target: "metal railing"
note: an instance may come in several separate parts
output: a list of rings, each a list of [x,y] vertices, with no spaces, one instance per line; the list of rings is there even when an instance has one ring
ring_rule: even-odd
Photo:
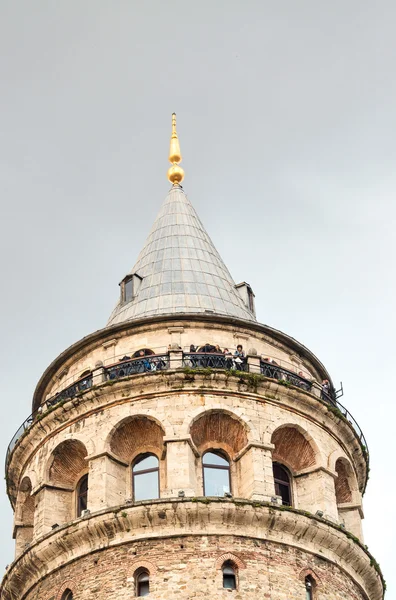
[[[150,355],[122,361],[112,365],[104,367],[105,376],[107,380],[119,379],[125,377],[139,373],[158,371],[169,369],[169,354],[163,354],[161,355]]]
[[[292,372],[280,366],[275,362],[272,362],[261,360],[260,363],[260,373],[266,377],[276,379],[280,382],[286,382],[291,385],[298,387],[307,391],[310,391],[312,387],[312,382],[303,377]]]
[[[183,353],[183,367],[200,368],[208,368],[228,370],[232,370],[247,371],[248,369],[246,358],[236,356],[213,353],[205,353],[198,352],[194,353]]]
[[[362,446],[368,464],[369,457],[367,442],[361,429],[357,422],[345,407],[338,400],[333,390],[326,392],[317,382],[313,382],[275,363],[260,359],[260,371],[261,375],[277,381],[280,385],[293,386],[312,393],[341,413],[344,418],[351,424]],[[137,374],[167,370],[171,365],[169,353],[165,354],[151,355],[120,361],[114,364],[98,368],[95,372],[102,371],[103,375],[99,382],[115,380]],[[194,353],[181,351],[183,367],[195,369],[206,368],[249,372],[249,364],[248,359],[231,355],[198,352]],[[91,372],[73,383],[47,400],[45,404],[49,408],[68,400],[89,389],[94,385],[94,374]],[[21,436],[26,432],[35,421],[41,418],[42,406],[37,411],[29,416],[22,424],[12,438],[6,453],[6,469],[11,454]],[[257,373],[257,365],[251,372]]]

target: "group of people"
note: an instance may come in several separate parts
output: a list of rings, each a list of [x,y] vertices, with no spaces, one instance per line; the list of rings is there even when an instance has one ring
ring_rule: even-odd
[[[233,353],[227,348],[221,348],[218,344],[214,345],[209,343],[206,343],[200,346],[190,345],[188,361],[192,367],[206,367],[244,370],[246,362],[246,356],[242,345],[238,344],[236,349]],[[136,364],[122,365],[114,368],[114,373],[110,373],[110,378],[120,377],[137,372],[154,371],[166,368],[166,364],[164,357],[155,355],[152,350],[146,349],[140,349],[131,356],[126,355],[119,359],[120,364],[129,360]],[[261,373],[269,377],[279,379],[285,378],[285,375],[279,364],[272,358],[264,356],[261,360]],[[301,371],[298,371],[298,378],[294,376],[292,383],[297,386],[309,390],[312,384],[309,380],[309,376]],[[328,401],[332,392],[329,380],[326,379],[322,381],[321,399]],[[172,349],[170,344],[168,350]]]
[[[207,343],[202,346],[197,347],[192,344],[190,346],[190,355],[189,359],[193,367],[222,367],[228,369],[242,370],[245,363],[245,353],[241,344],[239,345],[233,354],[228,348],[221,348],[218,344],[214,345]],[[202,354],[209,355],[207,356],[202,356]],[[197,354],[197,356],[192,355]]]
[[[130,363],[115,366],[111,370],[110,375],[110,379],[121,377],[135,373],[142,372],[161,370],[166,367],[166,363],[163,357],[154,355],[154,354],[151,350],[141,349],[135,353],[132,357],[127,355],[123,356],[119,361],[119,363],[124,363],[127,361],[131,361]]]

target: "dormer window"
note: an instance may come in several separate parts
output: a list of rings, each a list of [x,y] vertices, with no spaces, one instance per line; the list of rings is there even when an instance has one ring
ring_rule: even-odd
[[[136,274],[129,274],[121,281],[120,285],[121,291],[120,302],[123,304],[131,302],[138,292],[140,285],[142,281],[142,277]]]
[[[242,299],[245,305],[254,316],[255,314],[255,305],[254,300],[255,296],[251,287],[248,283],[244,282],[236,285],[235,287],[237,291]]]

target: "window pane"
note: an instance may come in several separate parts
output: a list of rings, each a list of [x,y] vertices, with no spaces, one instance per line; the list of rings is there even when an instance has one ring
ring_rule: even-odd
[[[210,496],[224,496],[224,494],[230,492],[229,477],[229,469],[219,469],[207,467],[204,467],[204,487],[205,495]]]
[[[291,498],[290,489],[289,485],[280,483],[279,482],[275,482],[275,492],[277,496],[281,496],[282,500],[282,504],[286,505],[291,506]]]
[[[144,572],[137,577],[137,596],[145,596],[149,594],[149,577],[148,573]]]
[[[134,463],[133,470],[134,473],[147,470],[147,469],[158,468],[158,459],[155,455],[151,455],[149,456],[143,457],[139,459]]]
[[[139,500],[152,499],[159,498],[159,489],[158,480],[159,474],[158,470],[148,473],[139,473],[134,475],[134,500]]]
[[[274,478],[282,481],[289,482],[289,477],[287,472],[281,465],[277,464],[273,464],[273,470]]]
[[[228,467],[229,463],[226,459],[219,455],[212,452],[208,452],[204,455],[203,462],[204,464],[209,465],[207,464],[214,465],[224,466]]]
[[[225,564],[223,567],[223,587],[227,589],[236,589],[236,578],[234,568],[229,564]]]
[[[148,581],[146,582],[139,582],[138,585],[138,595],[139,597],[143,596],[147,596],[149,593],[149,583]]]
[[[125,283],[125,300],[126,302],[130,302],[132,300],[133,296],[133,280],[131,279]]]

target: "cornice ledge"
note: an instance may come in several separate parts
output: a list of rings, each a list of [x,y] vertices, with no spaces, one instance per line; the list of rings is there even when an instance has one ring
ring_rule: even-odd
[[[275,445],[271,443],[266,444],[254,440],[249,442],[235,455],[234,460],[236,462],[240,460],[244,455],[249,450],[252,448],[257,448],[272,452],[275,448]]]
[[[231,500],[206,498],[180,499],[174,498],[131,505],[127,504],[98,512],[63,526],[31,544],[12,564],[5,575],[0,591],[4,600],[9,600],[16,597],[23,600],[34,584],[43,579],[59,566],[59,556],[64,557],[65,540],[67,535],[68,552],[66,564],[84,555],[140,540],[191,535],[232,535],[264,540],[291,546],[315,555],[319,544],[322,550],[320,557],[336,565],[349,575],[371,600],[383,600],[382,575],[374,568],[375,560],[356,538],[332,523],[294,509],[274,506],[266,503],[235,499]],[[108,538],[104,540],[105,531]]]

